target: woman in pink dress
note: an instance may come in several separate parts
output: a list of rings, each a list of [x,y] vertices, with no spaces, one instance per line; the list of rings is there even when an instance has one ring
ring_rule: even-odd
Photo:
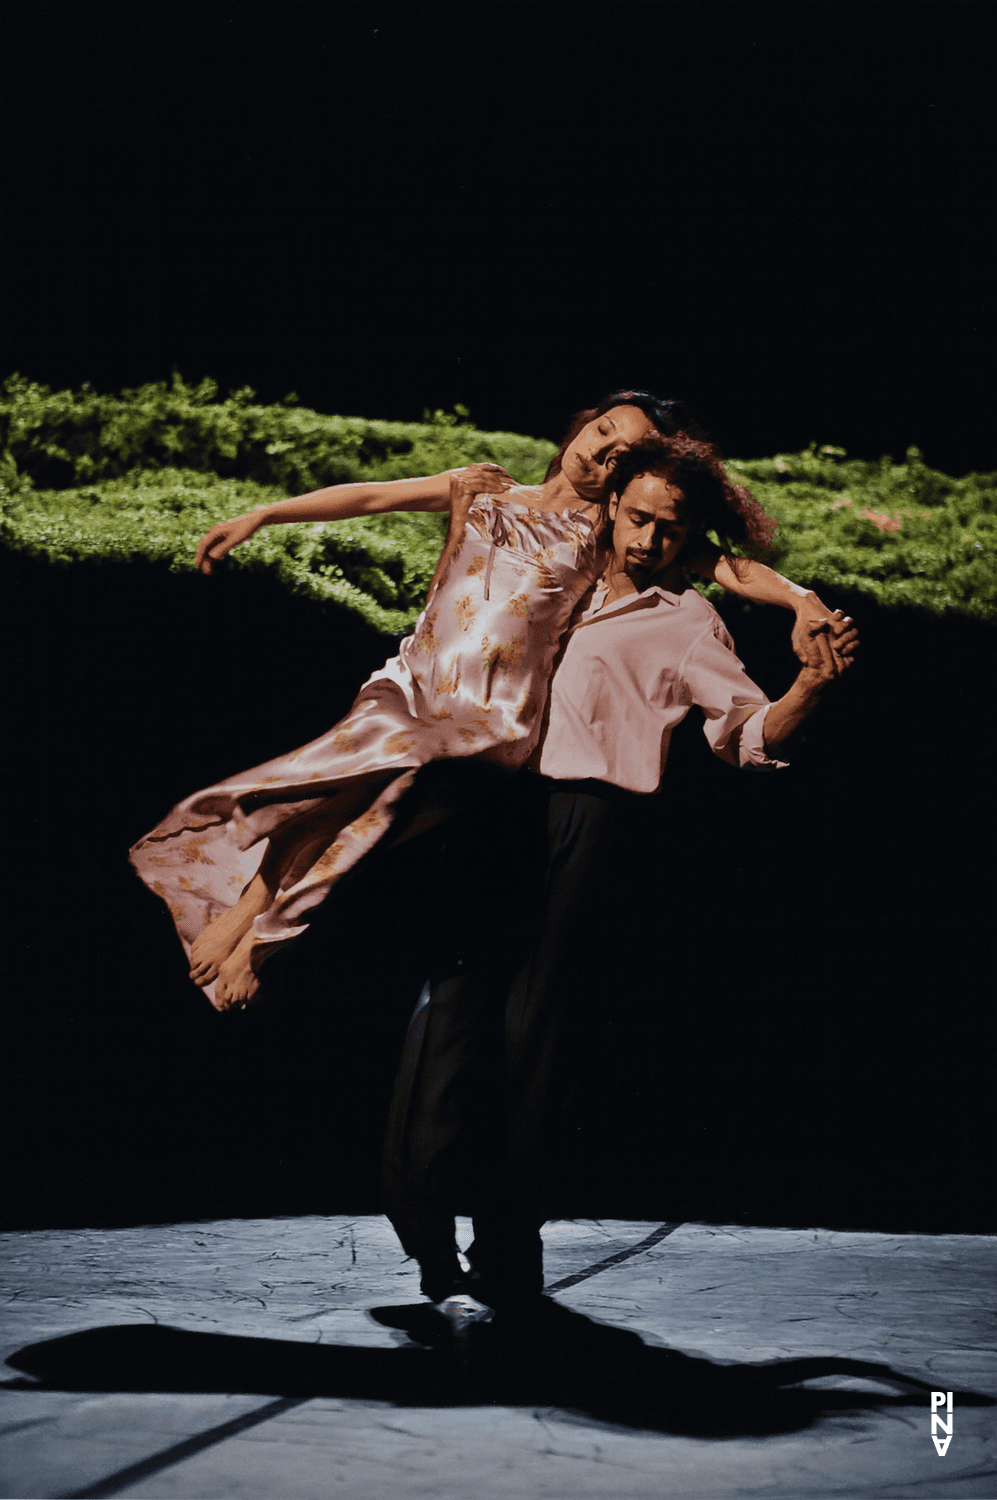
[[[654,430],[673,436],[679,429],[674,406],[641,393],[621,392],[576,418],[542,486],[517,486],[496,466],[483,464],[422,479],[336,486],[267,506],[211,528],[199,546],[196,562],[204,571],[264,524],[328,521],[393,510],[452,511],[450,534],[417,625],[393,658],[367,681],[347,715],[320,739],[187,798],[130,852],[143,881],[167,902],[191,964],[191,976],[219,1011],[247,1003],[257,991],[259,965],[276,947],[305,931],[309,913],[366,853],[426,829],[452,809],[437,795],[420,797],[417,771],[430,762],[458,758],[510,773],[525,764],[536,742],[555,651],[575,606],[606,565],[601,540],[602,499],[618,453]],[[789,605],[802,620],[829,615],[819,601],[758,563],[713,554],[698,560],[695,570],[752,599]],[[746,523],[740,540],[766,541],[774,524],[745,491],[737,491]]]

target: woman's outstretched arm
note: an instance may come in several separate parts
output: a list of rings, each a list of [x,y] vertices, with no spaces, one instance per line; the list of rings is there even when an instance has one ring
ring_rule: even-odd
[[[330,521],[393,511],[445,512],[451,509],[455,478],[466,481],[460,488],[464,512],[456,529],[452,524],[446,552],[436,573],[460,540],[471,494],[504,491],[515,483],[500,465],[481,463],[427,477],[372,483],[345,483],[263,506],[244,515],[213,526],[199,544],[194,564],[209,575],[212,565],[264,525],[313,521]]]
[[[824,621],[831,622],[842,617],[842,612],[829,609],[814,591],[804,589],[755,559],[734,558],[726,554],[701,553],[691,562],[692,571],[709,581],[714,581],[729,591],[756,603],[772,604],[793,610],[796,616],[792,637],[793,648],[800,661],[808,662],[810,655],[809,627]],[[832,637],[839,666],[845,667],[851,664],[852,655],[839,654]]]
[[[434,476],[374,483],[350,483],[328,487],[300,496],[262,506],[248,513],[213,526],[199,544],[194,564],[208,574],[213,564],[265,525],[315,521],[331,521],[397,510],[446,511],[449,507],[451,470]]]

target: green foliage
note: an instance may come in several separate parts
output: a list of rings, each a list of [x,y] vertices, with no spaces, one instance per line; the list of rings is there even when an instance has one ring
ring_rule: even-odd
[[[196,544],[210,525],[274,499],[337,482],[431,474],[472,461],[501,462],[520,482],[537,482],[555,450],[549,442],[505,433],[482,433],[471,426],[466,411],[427,413],[423,424],[324,416],[286,402],[264,408],[247,389],[220,401],[212,381],[188,387],[179,378],[115,396],[56,391],[12,377],[0,396],[0,502],[3,545],[65,565],[84,558],[124,562],[145,559],[178,571],[191,568]],[[997,620],[997,473],[955,479],[928,468],[916,448],[901,463],[849,460],[842,449],[812,447],[804,453],[730,463],[730,469],[780,521],[769,561],[796,582],[819,589],[832,604],[837,590],[867,595],[881,603]],[[446,531],[443,517],[403,512],[329,524],[265,528],[235,552],[228,566],[274,572],[293,591],[347,605],[382,632],[397,633],[412,626]]]
[[[191,571],[197,543],[213,523],[283,497],[283,490],[185,469],[135,470],[123,478],[72,490],[6,493],[1,536],[7,546],[62,566],[86,559],[108,563],[151,562],[176,572]],[[446,517],[424,513],[395,513],[347,521],[264,528],[239,548],[226,565],[274,573],[294,592],[348,606],[383,633],[401,633],[411,628],[431,578],[445,536]]]
[[[918,449],[908,448],[905,462],[849,460],[841,448],[811,446],[806,452],[730,463],[729,469],[779,521],[768,562],[799,584],[826,592],[831,603],[835,589],[864,594],[888,606],[913,606],[934,613],[960,613],[980,619],[997,620],[997,474],[971,474],[957,480],[927,467]]]
[[[458,407],[456,414],[427,413],[423,424],[323,415],[297,406],[294,395],[272,406],[255,405],[255,393],[247,387],[220,400],[214,380],[188,386],[176,373],[171,380],[102,396],[88,389],[56,392],[15,375],[4,381],[0,398],[0,448],[38,488],[59,489],[120,478],[134,469],[188,469],[280,487],[287,493],[300,494],[333,483],[362,480],[387,480],[432,474],[473,461],[500,462],[521,483],[539,482],[556,448],[547,441],[512,434],[480,432],[469,423],[467,409]]]

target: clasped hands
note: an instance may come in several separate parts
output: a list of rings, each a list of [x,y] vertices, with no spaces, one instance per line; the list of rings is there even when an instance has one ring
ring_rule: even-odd
[[[803,666],[819,673],[821,682],[829,682],[841,676],[854,663],[854,655],[859,645],[859,634],[853,620],[839,609],[830,611],[812,591],[801,602],[791,637],[793,650]]]

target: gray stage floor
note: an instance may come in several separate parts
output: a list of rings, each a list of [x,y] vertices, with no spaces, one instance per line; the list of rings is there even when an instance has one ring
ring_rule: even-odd
[[[545,1230],[547,1278],[560,1302],[607,1324],[638,1332],[646,1348],[613,1353],[597,1369],[540,1352],[491,1386],[480,1374],[483,1344],[461,1338],[450,1350],[428,1350],[368,1318],[368,1307],[418,1302],[418,1275],[382,1218],[307,1218],[4,1235],[2,1354],[8,1361],[0,1418],[2,1495],[27,1500],[88,1495],[306,1500],[338,1494],[358,1500],[440,1496],[452,1500],[771,1496],[996,1497],[997,1406],[973,1398],[997,1396],[993,1303],[997,1239],[972,1236],[907,1236],[605,1221],[550,1224]],[[954,1393],[951,1443],[942,1457],[932,1443],[928,1392],[911,1381]],[[20,1349],[75,1333],[79,1338],[19,1359]]]

